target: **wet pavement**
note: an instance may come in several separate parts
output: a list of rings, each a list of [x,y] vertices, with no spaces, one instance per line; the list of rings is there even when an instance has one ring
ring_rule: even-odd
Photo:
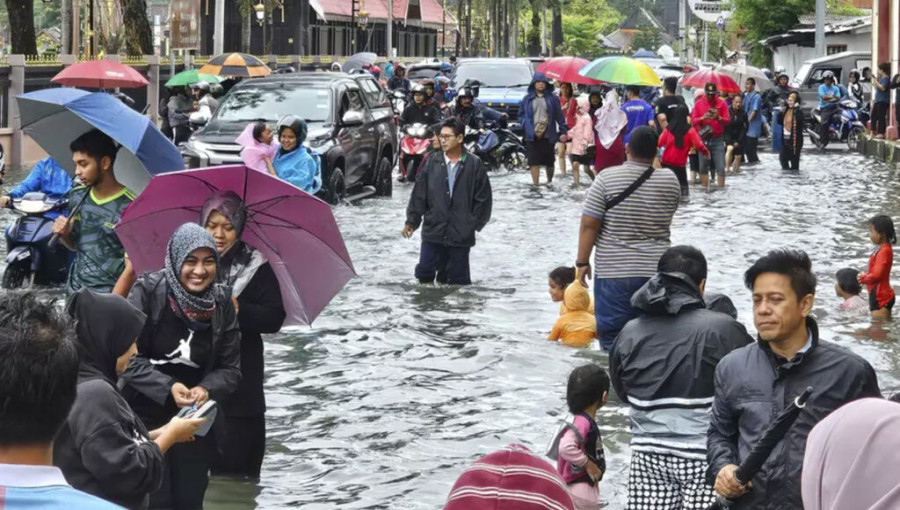
[[[268,449],[260,484],[214,479],[209,490],[207,509],[225,509],[302,507],[309,509],[439,509],[456,477],[475,458],[515,441],[543,453],[564,411],[566,375],[578,364],[595,361],[605,365],[607,357],[595,349],[576,351],[544,341],[559,312],[547,294],[547,273],[555,266],[574,263],[580,210],[587,188],[571,189],[571,178],[557,178],[553,188],[530,192],[530,177],[522,173],[493,175],[494,215],[471,254],[473,285],[465,288],[418,286],[411,275],[418,255],[418,232],[410,241],[400,238],[410,186],[396,184],[394,197],[338,207],[334,210],[359,274],[329,306],[314,326],[272,336],[267,343]],[[780,170],[775,154],[762,153],[763,163],[730,177],[724,190],[692,188],[692,202],[680,208],[674,221],[672,244],[692,244],[703,250],[709,262],[708,291],[728,293],[739,310],[739,319],[752,331],[751,301],[741,275],[758,256],[775,247],[803,248],[811,255],[819,283],[815,310],[823,338],[844,345],[867,358],[877,370],[884,391],[898,388],[898,327],[870,325],[869,319],[841,316],[833,289],[835,271],[845,266],[865,269],[870,249],[866,219],[878,213],[900,219],[896,172],[837,146],[823,155],[807,149],[798,174]],[[609,467],[601,486],[601,499],[610,508],[624,508],[628,468],[627,410],[614,397],[598,414]],[[0,223],[9,223],[9,213],[1,212]]]

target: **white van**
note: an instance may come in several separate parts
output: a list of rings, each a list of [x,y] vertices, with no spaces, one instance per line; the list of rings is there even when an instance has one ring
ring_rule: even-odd
[[[851,70],[858,69],[862,75],[862,70],[866,67],[872,68],[871,53],[862,51],[848,51],[806,61],[801,67],[790,84],[800,92],[803,112],[808,112],[812,109],[817,107],[818,101],[818,88],[823,82],[822,76],[826,71],[830,71],[834,74],[836,83],[846,86],[849,80],[849,74]]]

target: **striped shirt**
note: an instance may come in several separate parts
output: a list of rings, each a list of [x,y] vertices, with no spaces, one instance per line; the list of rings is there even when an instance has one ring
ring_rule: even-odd
[[[607,213],[605,204],[629,187],[647,168],[647,164],[628,161],[623,165],[606,169],[599,173],[588,192],[582,214],[601,220],[603,225],[595,242],[594,272],[595,278],[634,278],[651,277],[657,273],[657,263],[662,254],[670,245],[670,225],[680,199],[680,186],[673,172],[659,169],[631,195]]]

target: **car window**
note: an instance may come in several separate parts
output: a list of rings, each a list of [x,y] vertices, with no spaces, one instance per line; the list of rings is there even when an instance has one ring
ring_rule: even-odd
[[[264,86],[246,86],[231,91],[221,102],[215,114],[215,121],[234,122],[252,122],[259,119],[271,122],[276,122],[285,115],[295,115],[309,122],[324,122],[328,120],[330,112],[330,91],[326,88],[303,86],[291,87],[273,84]]]
[[[340,110],[339,114],[341,119],[348,111],[358,111],[364,114],[363,100],[359,89],[345,86],[342,88]]]
[[[827,71],[831,71],[834,75],[836,83],[841,83],[841,67],[821,67],[815,69],[809,79],[808,85],[817,87],[824,82],[822,75]]]
[[[370,108],[376,108],[386,106],[386,97],[382,88],[378,85],[376,81],[372,79],[365,79],[357,81],[361,87]]]
[[[499,88],[529,85],[533,74],[531,67],[524,62],[510,61],[508,62],[474,63],[470,65],[459,65],[456,69],[452,82],[453,86],[459,87],[468,80],[476,80],[482,83],[483,88]]]

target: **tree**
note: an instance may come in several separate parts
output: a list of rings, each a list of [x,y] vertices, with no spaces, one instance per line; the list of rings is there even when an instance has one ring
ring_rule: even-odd
[[[527,39],[528,37],[527,51],[529,56],[536,56],[540,55],[541,49],[541,16],[542,0],[531,0],[531,25],[530,23]]]
[[[655,27],[643,27],[633,37],[631,45],[631,50],[636,51],[642,48],[655,52],[660,45],[662,40],[660,31]]]
[[[34,5],[33,0],[6,0],[7,15],[9,22],[9,29],[11,48],[13,54],[37,55],[36,33],[34,19]]]
[[[149,19],[147,5],[145,0],[121,0],[123,17],[123,23],[125,34],[125,49],[129,55],[148,55],[153,53],[153,37]]]
[[[747,32],[746,40],[753,41],[758,41],[786,31],[798,23],[800,15],[816,10],[814,0],[733,0],[734,9],[733,22],[744,28]],[[754,64],[762,66],[768,65],[769,55],[768,50],[760,45],[754,45],[751,49],[751,60]]]

